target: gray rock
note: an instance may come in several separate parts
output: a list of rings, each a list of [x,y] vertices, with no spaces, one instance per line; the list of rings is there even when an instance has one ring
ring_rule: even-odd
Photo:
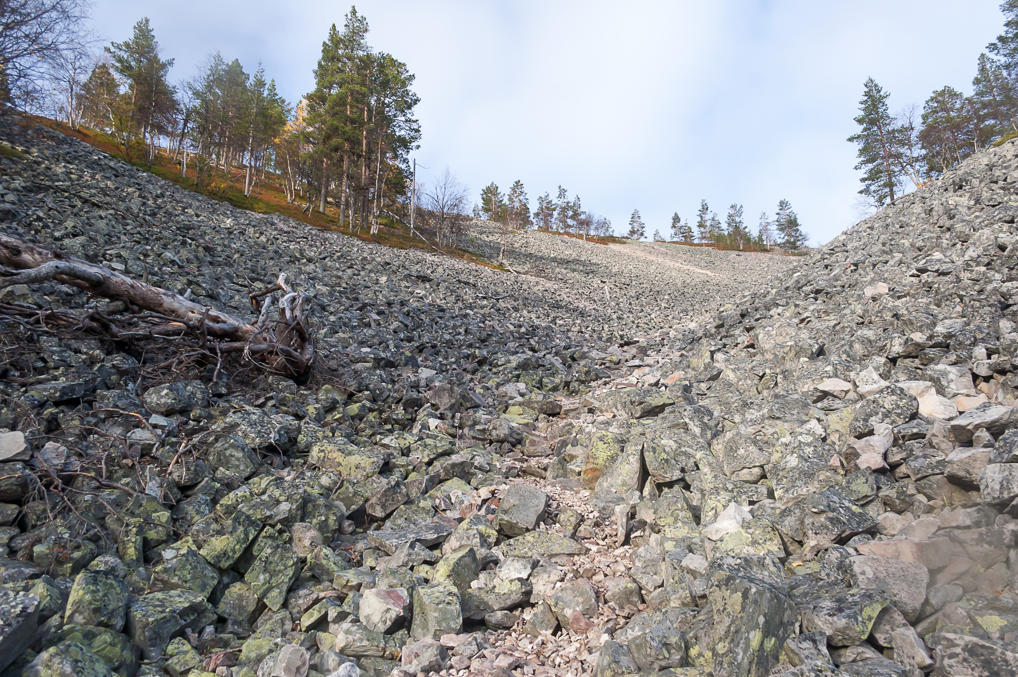
[[[547,505],[548,497],[544,492],[530,485],[522,483],[515,483],[510,485],[502,499],[496,514],[497,529],[509,537],[519,536],[533,530],[541,518]]]
[[[358,609],[358,617],[365,626],[374,631],[384,633],[390,633],[396,630],[404,624],[408,616],[410,605],[410,597],[406,589],[400,588],[391,589],[373,589],[365,591],[361,597]]]
[[[1018,497],[1018,464],[1006,463],[987,464],[980,473],[979,478],[980,497],[983,502],[993,505],[1004,505]]]
[[[636,675],[641,674],[640,668],[636,663],[626,647],[616,642],[609,640],[602,645],[592,673],[596,677],[614,677],[624,675]]]
[[[450,583],[439,583],[418,587],[413,594],[413,618],[410,635],[416,640],[427,639],[437,639],[443,634],[460,632],[462,625],[462,617],[459,594],[455,586]]]
[[[188,412],[196,408],[208,406],[211,395],[206,385],[199,381],[181,381],[152,387],[147,390],[142,397],[145,407],[151,412],[162,415],[169,415]]]
[[[39,620],[39,598],[32,595],[16,593],[0,587],[0,671],[4,670],[24,652],[35,639]]]
[[[189,590],[178,589],[151,593],[141,596],[130,605],[127,615],[127,632],[146,658],[150,660],[158,658],[163,652],[170,639],[181,634],[187,629],[199,633],[204,626],[214,621],[215,613],[203,597]]]
[[[926,596],[929,573],[925,566],[921,564],[884,557],[862,555],[849,558],[849,563],[855,585],[861,588],[879,590],[887,594],[891,602],[905,617],[910,622],[915,622]]]

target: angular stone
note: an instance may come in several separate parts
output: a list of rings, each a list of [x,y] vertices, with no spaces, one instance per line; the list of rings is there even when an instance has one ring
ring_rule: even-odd
[[[887,594],[874,590],[849,590],[842,592],[823,596],[802,609],[802,623],[804,630],[822,632],[827,635],[829,644],[833,646],[853,646],[866,640],[877,617],[888,603]]]
[[[424,639],[436,639],[447,633],[458,633],[462,628],[462,614],[459,594],[455,586],[450,583],[437,583],[426,586],[421,586],[416,589],[413,596],[413,619],[411,629],[411,637],[417,640]]]
[[[529,582],[519,579],[497,580],[493,585],[477,588],[471,588],[461,592],[461,604],[462,614],[465,619],[480,620],[490,613],[512,609],[531,600],[532,592],[532,587]]]
[[[967,411],[949,422],[951,432],[958,443],[964,445],[971,443],[974,433],[983,430],[994,436],[999,436],[1006,430],[1018,425],[1018,410],[1013,406],[1004,406],[987,403]]]
[[[38,628],[40,599],[34,595],[22,594],[0,587],[0,673],[4,670],[22,654],[33,642]]]
[[[161,552],[162,561],[152,569],[153,582],[163,588],[184,588],[194,591],[207,599],[219,581],[219,572],[204,559],[193,547],[189,541],[166,546]]]
[[[119,674],[134,674],[137,669],[137,651],[128,637],[112,629],[89,625],[79,625],[69,624],[64,626],[54,638],[58,644],[64,642],[76,642],[93,653],[103,661],[110,669]]]
[[[1013,642],[1003,644],[967,635],[942,632],[938,632],[927,637],[927,643],[932,651],[935,659],[935,667],[931,673],[932,677],[954,677],[962,675],[977,675],[981,676],[1012,675],[1018,674],[1018,652],[1013,651]]]
[[[552,532],[533,531],[511,539],[502,544],[500,548],[506,557],[552,557],[560,555],[577,555],[585,553],[587,549],[581,543]]]
[[[146,659],[153,660],[160,656],[171,638],[183,633],[187,629],[199,633],[204,626],[215,620],[215,613],[203,597],[189,590],[179,589],[149,593],[137,599],[130,605],[127,615],[127,631],[134,643],[142,652]]]
[[[30,459],[31,454],[26,445],[24,433],[20,431],[13,431],[9,432],[0,432],[0,462],[11,461],[26,461]]]
[[[990,463],[1018,463],[1018,428],[1007,431],[996,440],[996,441],[989,460]]]
[[[124,627],[128,600],[128,589],[122,575],[115,571],[103,570],[87,570],[78,574],[71,588],[64,616],[64,623],[69,624],[92,625],[110,628],[118,632]]]
[[[852,436],[858,438],[871,434],[878,423],[884,423],[893,427],[911,421],[918,413],[918,401],[916,397],[898,386],[894,385],[889,385],[862,401],[856,408],[849,431]]]
[[[696,459],[710,455],[709,446],[700,436],[688,431],[680,430],[669,431],[668,435],[647,440],[643,446],[643,456],[650,478],[660,482],[668,482],[682,479],[688,474],[697,470]],[[731,449],[742,453],[744,448],[732,443]],[[730,460],[734,458],[734,454],[727,454]]]
[[[906,562],[891,558],[861,555],[849,558],[849,563],[854,581],[857,586],[864,589],[875,589],[883,592],[889,597],[891,602],[904,616],[910,622],[915,622],[926,596],[926,590],[929,579],[929,572],[923,564]]]
[[[685,633],[696,614],[696,610],[671,607],[665,607],[639,613],[616,635],[616,639],[626,643],[634,660],[644,673],[650,673],[682,667],[688,665],[687,650],[688,641]]]
[[[996,463],[986,465],[979,474],[979,482],[980,498],[985,503],[1001,506],[1006,504],[1018,497],[1018,464],[1010,463]]]
[[[765,676],[778,659],[782,648],[794,631],[797,618],[795,607],[781,586],[776,568],[763,558],[725,558],[714,563],[718,568],[712,576],[707,596],[710,607],[704,618],[707,625],[702,636],[698,636],[696,644],[689,647],[690,661],[699,666],[710,665],[715,674]]]
[[[287,644],[261,661],[257,673],[257,677],[306,677],[309,671],[310,659],[308,651],[303,647],[292,644]]]
[[[245,480],[254,473],[258,465],[258,459],[250,447],[240,436],[233,434],[218,434],[211,440],[206,449],[207,458],[212,467],[240,477]]]
[[[470,547],[465,547],[443,556],[441,560],[436,564],[433,578],[434,582],[451,582],[461,592],[469,588],[471,583],[477,579],[479,572],[478,560],[474,548]]]
[[[265,548],[256,558],[246,573],[244,579],[259,598],[273,611],[279,610],[283,605],[290,587],[299,572],[299,559],[289,546],[276,542],[269,542]]]
[[[629,651],[625,646],[614,641],[608,640],[601,647],[592,673],[593,677],[615,677],[641,674],[640,668],[636,663]]]
[[[107,665],[94,653],[87,648],[74,641],[66,641],[48,648],[37,656],[22,672],[23,677],[112,677],[113,673]]]
[[[506,491],[496,513],[496,526],[501,532],[510,537],[519,536],[534,529],[544,513],[548,500],[547,494],[533,486],[522,483],[513,483]]]
[[[402,545],[416,542],[426,547],[431,547],[445,540],[453,531],[454,527],[445,521],[435,520],[416,527],[394,530],[368,531],[368,542],[372,545],[391,555]]]
[[[182,381],[150,387],[142,397],[145,407],[151,412],[162,415],[169,415],[187,412],[196,408],[208,406],[211,395],[206,385],[199,381]]]
[[[224,516],[221,511],[217,510],[194,524],[189,534],[199,553],[204,559],[220,569],[227,569],[231,567],[259,533],[262,527],[262,523],[240,510],[233,510],[228,516]]]
[[[597,605],[596,596],[590,582],[585,579],[575,579],[563,584],[547,597],[547,602],[563,627],[568,627],[577,622],[576,613],[580,614],[583,619],[591,619],[597,614]]]
[[[335,645],[335,650],[341,654],[352,658],[375,657],[390,659],[397,659],[400,654],[401,643],[393,636],[374,631],[361,624],[347,621],[336,626],[332,633],[336,636]]]
[[[394,588],[392,589],[373,589],[365,591],[361,597],[358,609],[358,616],[363,624],[371,630],[385,634],[395,631],[405,623],[408,614],[410,603],[410,596],[405,588]]]
[[[953,450],[947,457],[947,465],[945,474],[950,482],[967,490],[976,490],[979,486],[979,477],[982,470],[989,461],[991,450],[987,448],[971,448],[964,447]]]

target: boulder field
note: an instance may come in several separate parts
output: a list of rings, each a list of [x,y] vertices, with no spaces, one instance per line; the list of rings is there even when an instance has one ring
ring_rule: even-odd
[[[239,315],[251,312],[246,295],[283,273],[315,296],[320,365],[310,383],[299,386],[193,346],[109,339],[25,314],[24,308],[123,312],[56,281],[0,288],[0,674],[282,677],[380,675],[749,675],[948,676],[1018,674],[1018,357],[1018,141],[987,151],[861,223],[809,257],[737,254],[662,244],[601,245],[530,232],[512,240],[508,273],[425,252],[385,248],[274,216],[247,213],[190,193],[44,128],[2,119],[0,133],[28,158],[0,158],[0,229]],[[498,236],[480,224],[464,245],[490,256]]]

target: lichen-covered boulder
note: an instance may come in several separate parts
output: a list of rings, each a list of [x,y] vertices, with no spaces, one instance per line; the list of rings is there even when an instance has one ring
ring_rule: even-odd
[[[87,570],[78,574],[71,588],[64,615],[64,622],[70,624],[91,625],[105,627],[118,632],[124,627],[128,598],[128,589],[124,579],[125,567],[117,560],[105,556],[95,559]]]
[[[206,625],[215,620],[215,613],[204,597],[189,590],[179,589],[149,593],[139,598],[130,605],[127,615],[127,630],[134,643],[142,652],[147,659],[154,659],[159,657],[170,640],[188,629],[198,632]]]
[[[437,639],[444,634],[461,632],[462,626],[462,612],[459,592],[452,583],[437,583],[426,586],[420,586],[415,590],[413,598],[413,617],[410,636],[415,639]]]
[[[162,415],[169,415],[187,412],[196,408],[208,406],[211,395],[207,386],[200,381],[192,380],[154,386],[148,389],[141,398],[148,410],[154,413]]]
[[[25,669],[22,673],[23,677],[113,677],[113,671],[97,655],[77,642],[71,641],[66,641],[48,648],[37,656]]]
[[[252,564],[246,573],[244,579],[263,602],[274,611],[282,608],[288,591],[299,571],[299,559],[289,546],[275,542],[269,542]]]

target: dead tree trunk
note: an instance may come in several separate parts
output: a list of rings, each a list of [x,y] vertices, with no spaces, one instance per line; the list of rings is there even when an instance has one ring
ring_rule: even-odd
[[[291,290],[283,273],[269,289],[250,293],[252,306],[259,312],[258,321],[251,323],[92,263],[49,250],[0,232],[0,289],[16,284],[29,284],[52,280],[81,288],[94,295],[124,302],[157,315],[163,321],[140,332],[120,329],[108,317],[100,316],[92,323],[118,338],[146,336],[158,338],[190,335],[215,342],[219,351],[243,351],[245,356],[263,368],[303,382],[309,377],[315,358],[314,342],[307,329],[307,318],[312,300],[309,295]],[[283,293],[276,303],[273,293]],[[274,306],[277,317],[272,319]]]

